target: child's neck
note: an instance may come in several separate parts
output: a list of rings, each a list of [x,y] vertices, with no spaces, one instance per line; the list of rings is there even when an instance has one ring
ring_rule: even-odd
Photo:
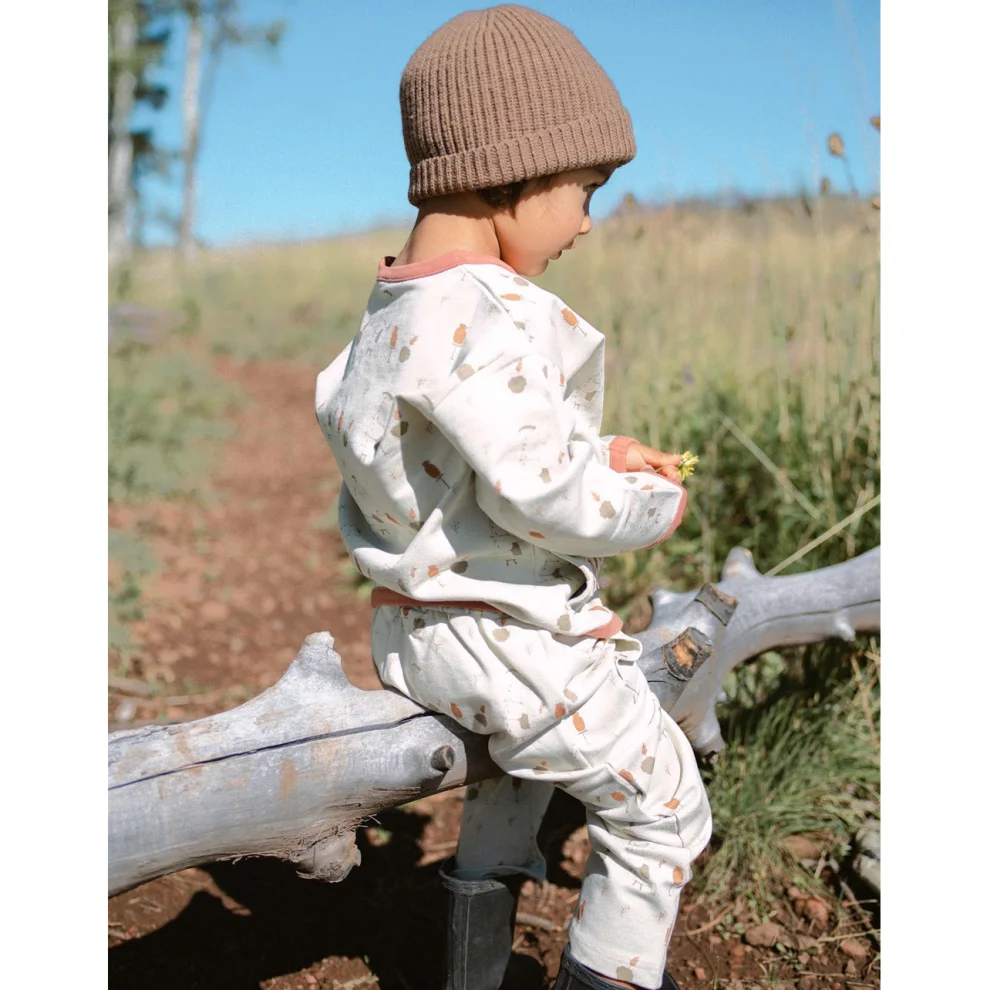
[[[427,261],[448,253],[459,251],[501,258],[501,251],[489,210],[473,193],[449,195],[428,201],[421,206],[417,219],[406,243],[393,262],[396,266]]]

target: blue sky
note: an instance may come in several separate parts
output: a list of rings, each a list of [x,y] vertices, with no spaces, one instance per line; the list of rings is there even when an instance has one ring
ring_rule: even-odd
[[[639,152],[596,197],[595,211],[604,216],[628,191],[645,202],[739,190],[749,194],[786,194],[827,174],[837,192],[849,188],[843,163],[828,157],[824,141],[832,130],[843,135],[855,184],[861,194],[879,188],[879,137],[867,120],[880,110],[880,0],[574,0],[528,4],[569,26],[611,76],[632,116]],[[432,30],[457,13],[484,5],[446,0],[416,0],[401,4],[304,0],[244,0],[245,20],[258,24],[284,17],[289,27],[275,56],[235,50],[224,57],[205,124],[199,172],[197,235],[208,244],[316,237],[414,218],[406,197],[408,166],[403,152],[397,94],[400,75],[410,55]],[[174,89],[167,108],[139,119],[154,123],[163,144],[177,149],[181,142],[179,113],[184,36],[181,29],[159,77]],[[146,186],[149,208],[179,206],[179,168],[170,183],[151,179]],[[147,229],[152,244],[170,236],[163,228]]]

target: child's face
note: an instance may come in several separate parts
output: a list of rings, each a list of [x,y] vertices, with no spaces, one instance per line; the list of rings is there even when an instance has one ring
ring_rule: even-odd
[[[559,258],[562,252],[574,246],[576,239],[591,229],[589,210],[592,193],[607,181],[614,166],[599,166],[570,171],[554,176],[549,187],[526,188],[513,213],[500,209],[493,218],[503,260],[522,275],[532,277],[544,273],[550,260]]]

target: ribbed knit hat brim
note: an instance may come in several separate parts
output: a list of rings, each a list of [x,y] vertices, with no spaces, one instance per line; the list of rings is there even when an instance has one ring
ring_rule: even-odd
[[[409,201],[415,205],[431,197],[507,184],[574,169],[610,163],[626,164],[636,153],[631,121],[612,82],[574,35],[555,21],[526,7],[508,5],[460,14],[433,33],[412,56],[399,84],[403,132],[410,169]]]

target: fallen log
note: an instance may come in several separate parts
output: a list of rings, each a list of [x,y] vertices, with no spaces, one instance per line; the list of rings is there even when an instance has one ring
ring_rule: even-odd
[[[163,875],[202,863],[258,854],[291,860],[302,875],[332,881],[342,879],[361,858],[355,843],[355,827],[376,813],[426,795],[490,777],[500,772],[487,755],[486,739],[388,689],[365,690],[349,681],[328,631],[311,634],[282,678],[270,689],[231,711],[182,724],[120,731],[109,735],[109,895]],[[801,575],[767,578],[758,574],[747,551],[736,549],[729,556],[720,582],[695,592],[677,593],[659,589],[653,594],[654,618],[644,634],[641,666],[662,704],[679,722],[701,757],[722,747],[715,709],[725,675],[737,664],[771,648],[879,630],[879,548],[842,564]]]

